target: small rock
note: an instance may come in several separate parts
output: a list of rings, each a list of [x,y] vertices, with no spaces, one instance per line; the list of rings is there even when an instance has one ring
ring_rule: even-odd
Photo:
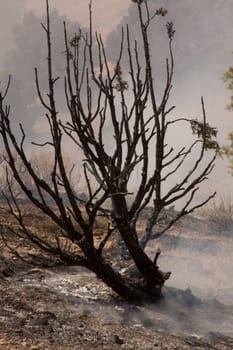
[[[121,345],[125,344],[124,343],[124,340],[117,335],[115,335],[114,338],[115,343]]]
[[[49,321],[52,319],[56,319],[56,317],[54,313],[50,312],[40,312],[40,313],[33,315],[31,322],[32,325],[37,326],[45,326],[49,325]]]
[[[14,272],[11,268],[7,267],[3,269],[2,272],[3,276],[7,278],[12,276],[14,273]]]
[[[0,339],[0,346],[3,345],[7,345],[8,344],[8,340],[4,339]]]

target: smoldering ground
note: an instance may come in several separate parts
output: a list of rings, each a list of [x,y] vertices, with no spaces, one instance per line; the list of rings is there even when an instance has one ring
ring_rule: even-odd
[[[233,228],[226,233],[223,229],[218,228],[214,228],[208,220],[199,219],[195,217],[189,217],[169,233],[164,235],[159,241],[150,242],[147,249],[149,254],[153,255],[154,250],[159,247],[162,251],[160,262],[161,269],[166,271],[171,270],[172,274],[166,285],[168,289],[165,288],[164,297],[160,307],[170,320],[167,324],[170,331],[174,331],[183,334],[196,334],[196,336],[203,336],[209,338],[214,337],[214,334],[221,334],[232,337],[233,333],[232,323],[233,317],[233,297],[232,293],[233,287],[232,273],[233,255]]]
[[[51,271],[36,271],[24,275],[20,283],[27,288],[39,287],[43,289],[52,291],[66,300],[65,305],[67,311],[80,312],[91,316],[100,317],[106,322],[113,320],[123,325],[135,327],[143,327],[172,334],[186,336],[196,340],[201,339],[212,341],[232,342],[233,334],[233,305],[232,290],[233,286],[232,275],[233,251],[233,236],[221,234],[210,229],[209,223],[205,220],[189,217],[158,240],[151,240],[148,245],[147,252],[152,258],[159,247],[162,252],[159,261],[160,268],[164,271],[169,271],[173,273],[163,289],[163,297],[158,304],[147,304],[142,307],[134,306],[120,300],[100,281],[96,279],[95,275],[82,268],[76,267],[69,268],[65,267],[56,269],[55,273]]]

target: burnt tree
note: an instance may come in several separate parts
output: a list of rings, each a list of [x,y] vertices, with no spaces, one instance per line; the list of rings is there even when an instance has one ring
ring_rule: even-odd
[[[50,139],[42,144],[34,144],[35,147],[51,148],[53,156],[53,167],[50,181],[46,182],[33,167],[24,146],[26,137],[23,126],[19,126],[23,137],[18,141],[11,127],[10,108],[4,102],[10,83],[0,96],[1,133],[8,165],[14,178],[27,198],[47,216],[55,222],[60,229],[58,233],[47,239],[36,234],[25,224],[21,209],[12,191],[8,201],[11,212],[18,219],[21,229],[17,234],[27,238],[41,249],[54,255],[66,263],[85,266],[93,272],[124,299],[134,302],[140,302],[146,297],[159,297],[165,280],[169,277],[169,273],[164,273],[159,269],[157,262],[160,252],[155,252],[155,257],[151,259],[145,252],[145,247],[153,232],[153,228],[162,210],[183,199],[183,206],[161,232],[157,233],[158,237],[183,216],[207,203],[215,194],[198,203],[194,200],[200,184],[207,179],[213,168],[216,155],[217,144],[215,140],[216,130],[207,124],[203,100],[201,120],[174,117],[174,106],[169,106],[169,97],[171,92],[174,66],[172,44],[175,32],[172,23],[167,23],[168,45],[169,57],[166,61],[165,68],[166,75],[163,92],[158,95],[156,89],[156,82],[148,37],[150,22],[166,15],[166,10],[161,8],[151,15],[148,0],[134,1],[138,14],[143,52],[139,52],[137,40],[131,39],[130,28],[122,29],[122,36],[119,45],[119,54],[114,65],[108,59],[101,35],[93,33],[91,3],[89,7],[90,13],[90,25],[88,33],[78,32],[69,40],[66,26],[64,22],[65,66],[64,93],[69,119],[65,120],[60,117],[56,105],[56,82],[58,78],[53,73],[53,65],[49,5],[47,0],[47,23],[42,25],[47,39],[48,93],[44,96],[40,88],[39,72],[35,68],[36,86],[39,98],[46,111],[46,116],[50,133]],[[105,245],[115,230],[124,243],[128,253],[140,275],[136,280],[123,275],[114,268],[105,254]],[[86,182],[87,200],[80,199],[71,184],[65,164],[63,147],[65,139],[69,139],[83,156],[83,177]],[[193,132],[193,140],[189,146],[169,147],[168,132],[177,123],[186,123]],[[107,226],[101,242],[95,243],[95,223],[99,215],[111,217],[112,224]],[[149,205],[153,208],[143,235],[139,237],[136,227],[141,211]],[[33,192],[17,170],[15,154],[20,158],[34,186]],[[195,158],[189,168],[184,168],[183,177],[175,176],[190,156],[192,160],[195,149]],[[66,249],[65,240],[79,249]],[[175,180],[169,188],[167,181],[174,176]],[[128,65],[123,67],[122,56],[127,58]],[[67,209],[63,199],[65,194],[69,204]],[[206,159],[205,154],[210,148],[212,153]]]

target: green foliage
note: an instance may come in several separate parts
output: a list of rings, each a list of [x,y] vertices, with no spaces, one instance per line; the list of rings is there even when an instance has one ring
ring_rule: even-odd
[[[228,68],[228,69],[224,74],[222,78],[224,82],[228,83],[227,84],[227,88],[231,93],[230,98],[230,102],[227,106],[227,110],[228,108],[231,112],[233,109],[233,68],[232,66]],[[221,152],[221,154],[227,156],[229,160],[229,169],[232,175],[233,175],[233,131],[228,134],[229,145],[222,147]]]
[[[227,107],[229,110],[233,110],[233,67],[229,67],[227,71],[224,73],[223,78],[222,76],[223,81],[227,83],[227,89],[230,90],[231,94],[230,98],[230,102],[227,106]]]
[[[120,65],[118,63],[115,68],[115,73],[117,82],[114,88],[119,92],[123,91],[128,89],[128,82],[122,79],[122,69]]]
[[[157,9],[155,13],[155,15],[161,16],[164,17],[167,13],[168,12],[166,8],[162,7],[158,9]],[[145,0],[131,0],[132,2],[137,4],[140,5],[144,2],[148,2]]]
[[[232,175],[233,175],[233,131],[228,134],[228,139],[230,142],[230,144],[226,146],[222,147],[221,152],[221,154],[227,156],[229,159],[229,170]]]
[[[166,8],[162,7],[157,10],[156,11],[156,15],[160,15],[160,16],[164,17],[167,13],[168,12]]]
[[[175,33],[174,27],[173,26],[173,22],[169,22],[166,24],[167,32],[168,36],[170,40],[173,40]]]
[[[219,146],[217,140],[216,142],[217,132],[217,128],[213,127],[211,127],[208,123],[204,124],[204,123],[197,120],[198,119],[194,119],[189,123],[191,123],[191,127],[194,135],[197,135],[200,139],[204,140],[204,146],[206,150],[208,150],[213,149],[218,151],[219,150]]]
[[[75,34],[71,39],[70,42],[70,46],[73,47],[78,47],[80,43],[81,37],[81,31],[80,29],[80,33],[79,35]]]

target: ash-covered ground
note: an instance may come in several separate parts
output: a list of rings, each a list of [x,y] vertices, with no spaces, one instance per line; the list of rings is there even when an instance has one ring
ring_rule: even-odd
[[[26,266],[17,267],[17,260],[8,261],[2,247],[1,251],[0,308],[0,349],[44,349],[125,349],[180,349],[210,349],[233,350],[233,295],[232,291],[233,235],[219,232],[209,232],[208,222],[189,217],[159,240],[151,240],[146,250],[153,256],[159,247],[162,251],[159,262],[161,270],[172,271],[172,276],[164,288],[164,297],[158,304],[139,307],[123,302],[92,273],[80,267],[63,267],[41,268]]]

